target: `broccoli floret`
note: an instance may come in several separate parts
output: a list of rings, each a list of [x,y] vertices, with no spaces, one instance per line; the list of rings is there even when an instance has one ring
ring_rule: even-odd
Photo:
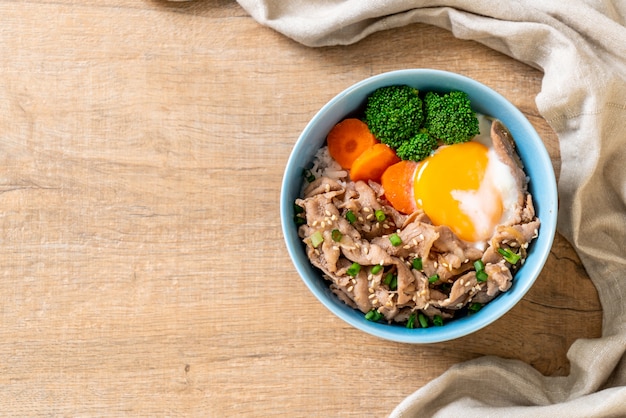
[[[368,98],[365,111],[365,121],[373,135],[383,143],[395,149],[418,132],[420,127],[424,120],[423,104],[418,90],[406,85],[394,85],[376,89]]]
[[[420,161],[429,156],[433,150],[438,146],[438,140],[424,132],[420,132],[407,140],[403,141],[401,145],[395,150],[398,157],[404,160]]]
[[[424,98],[424,105],[425,113],[424,128],[434,137],[449,145],[468,141],[479,133],[479,122],[474,112],[471,108],[469,97],[465,92],[457,91],[453,91],[449,93],[441,95],[429,91]]]

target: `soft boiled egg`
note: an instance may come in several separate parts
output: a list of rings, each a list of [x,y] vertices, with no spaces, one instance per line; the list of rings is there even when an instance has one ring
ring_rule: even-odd
[[[423,160],[417,168],[414,180],[414,197],[418,207],[422,209],[435,225],[446,225],[461,239],[483,247],[493,234],[496,226],[507,221],[512,214],[518,195],[516,182],[509,167],[499,159],[493,148],[490,133],[491,121],[479,114],[480,133],[469,142],[439,147],[434,154]]]

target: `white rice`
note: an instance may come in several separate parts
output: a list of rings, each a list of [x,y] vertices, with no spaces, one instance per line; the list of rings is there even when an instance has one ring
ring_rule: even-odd
[[[313,175],[317,178],[324,176],[336,180],[347,180],[348,175],[348,171],[343,169],[330,155],[327,146],[323,146],[316,154],[313,161],[313,165],[310,170]]]

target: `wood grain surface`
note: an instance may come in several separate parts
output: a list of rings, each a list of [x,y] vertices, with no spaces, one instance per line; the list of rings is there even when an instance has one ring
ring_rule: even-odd
[[[601,308],[592,284],[571,246],[558,235],[545,269],[530,292],[509,314],[476,334],[453,342],[420,346],[386,342],[358,332],[333,316],[305,289],[287,254],[280,229],[279,194],[284,166],[295,140],[310,118],[331,97],[358,80],[388,70],[425,67],[455,71],[481,81],[507,97],[525,113],[545,141],[557,173],[560,165],[557,137],[537,112],[534,98],[540,90],[542,73],[474,42],[458,40],[444,30],[419,24],[378,33],[354,45],[313,49],[298,44],[253,21],[233,0],[204,0],[182,3],[142,0],[33,0],[26,2],[0,0],[0,211],[2,279],[0,283],[0,409],[2,416],[289,416],[385,416],[405,397],[457,363],[488,354],[519,359],[550,375],[566,375],[570,367],[565,353],[575,339],[600,336]]]

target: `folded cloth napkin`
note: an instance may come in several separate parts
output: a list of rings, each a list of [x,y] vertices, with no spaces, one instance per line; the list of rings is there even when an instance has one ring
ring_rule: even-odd
[[[376,31],[418,22],[435,25],[450,30],[458,38],[474,40],[542,70],[544,74],[541,91],[536,100],[539,111],[559,136],[562,163],[559,186],[560,206],[558,229],[575,247],[598,291],[603,308],[602,338],[577,340],[568,351],[571,368],[570,376],[546,377],[522,362],[489,357],[481,358],[455,366],[408,397],[391,412],[391,416],[536,417],[559,417],[626,416],[626,198],[626,27],[626,1],[598,0],[315,0],[237,0],[256,20],[306,45],[313,46],[353,43]]]

